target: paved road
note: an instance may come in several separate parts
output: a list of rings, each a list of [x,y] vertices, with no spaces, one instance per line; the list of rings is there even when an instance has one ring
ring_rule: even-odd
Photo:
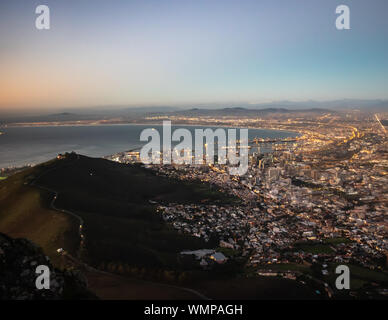
[[[80,216],[75,213],[68,210],[62,209],[59,208],[55,206],[55,202],[57,199],[59,195],[57,191],[53,189],[49,188],[43,186],[38,184],[37,181],[43,176],[63,166],[58,165],[54,167],[47,170],[42,173],[31,182],[30,185],[49,192],[53,193],[54,195],[50,203],[50,208],[54,210],[59,212],[68,214],[77,219],[79,223],[79,225],[80,245],[78,251],[78,255],[79,257],[84,247],[85,239],[85,235],[83,234],[84,220]],[[77,155],[77,159],[70,163],[65,165],[72,165],[79,160],[79,155]]]
[[[375,114],[375,117],[377,121],[382,128],[384,132],[385,134],[386,132],[386,128],[385,127],[381,122],[377,114]]]

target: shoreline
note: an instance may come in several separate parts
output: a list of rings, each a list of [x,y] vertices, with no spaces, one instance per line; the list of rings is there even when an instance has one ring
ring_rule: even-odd
[[[303,133],[296,131],[278,129],[270,128],[260,128],[249,126],[235,126],[237,127],[221,125],[215,125],[191,124],[177,123],[176,124],[172,124],[172,128],[181,127],[215,128],[236,129],[246,129],[267,131],[278,132],[286,134],[296,134],[296,137],[300,137]],[[115,124],[78,124],[48,125],[43,125],[21,126],[9,126],[9,128],[18,128],[22,127],[29,128],[56,127],[62,126],[69,127],[87,127],[110,126],[148,126],[152,128],[152,126],[162,126],[162,123],[119,123]],[[7,166],[0,167],[0,169],[14,169],[21,168],[27,166],[34,166],[46,161],[47,161],[53,158],[49,156],[41,161],[27,160],[25,162],[14,165],[11,164]],[[87,156],[99,158],[103,158],[113,155],[110,153],[96,156],[85,154]],[[126,152],[127,149],[124,149],[117,152],[118,153],[122,152]],[[6,132],[2,132],[2,136],[6,136]]]
[[[153,125],[162,126],[162,123],[135,123],[129,122],[127,123],[83,123],[81,124],[71,123],[51,124],[53,123],[43,124],[36,124],[31,123],[21,124],[17,124],[2,125],[3,129],[10,128],[31,128],[54,127],[87,127],[110,126],[124,126],[133,125],[142,126]],[[268,128],[264,127],[242,126],[234,126],[215,124],[205,124],[171,123],[172,127],[183,126],[187,126],[194,127],[194,126],[210,128],[212,127],[232,129],[242,129],[265,130],[278,131],[283,132],[296,133],[303,136],[303,133],[297,130],[289,129]],[[4,132],[0,132],[0,135],[6,133]]]

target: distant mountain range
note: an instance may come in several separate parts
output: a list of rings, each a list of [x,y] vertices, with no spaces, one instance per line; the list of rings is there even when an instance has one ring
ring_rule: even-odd
[[[292,113],[301,112],[322,113],[351,110],[357,110],[375,112],[388,112],[388,100],[370,100],[344,99],[343,100],[321,101],[315,101],[311,100],[299,102],[291,101],[278,101],[263,103],[221,103],[168,106],[164,105],[158,106],[134,106],[130,107],[122,106],[114,106],[79,108],[74,108],[62,110],[51,114],[38,113],[22,114],[0,112],[0,123],[25,122],[53,122],[87,120],[108,120],[113,118],[117,118],[125,120],[141,118],[148,115],[162,115],[166,114],[171,115],[175,114],[180,115],[191,115],[195,116],[206,115],[257,115],[275,113]]]
[[[278,101],[267,103],[251,104],[245,108],[252,109],[277,108],[296,109],[316,109],[314,108],[323,109],[345,110],[350,109],[359,109],[388,110],[388,100],[372,100],[350,99],[344,99],[340,100],[320,101],[311,100],[303,101],[297,101],[299,102],[284,100],[286,101]]]
[[[317,114],[326,113],[332,113],[337,112],[333,110],[316,108],[308,109],[295,109],[277,108],[255,109],[250,109],[239,107],[232,107],[234,108],[211,109],[203,109],[195,108],[188,110],[172,112],[177,115],[196,116],[234,116],[246,116],[253,115],[251,116],[267,115],[273,113],[283,114],[288,113],[297,113],[301,112],[306,113],[319,113]]]

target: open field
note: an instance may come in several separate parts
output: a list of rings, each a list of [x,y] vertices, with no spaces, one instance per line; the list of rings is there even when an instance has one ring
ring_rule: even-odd
[[[302,244],[297,246],[298,249],[303,251],[306,252],[314,254],[329,254],[333,253],[333,249],[331,248],[329,244]]]
[[[326,244],[337,245],[342,243],[347,244],[352,242],[353,241],[347,238],[337,237],[339,238],[333,238],[327,239],[323,242]]]
[[[264,269],[269,270],[282,272],[289,271],[293,271],[300,272],[306,274],[311,274],[312,272],[309,265],[304,264],[288,263],[284,263],[280,264],[274,264],[260,265],[260,269]]]

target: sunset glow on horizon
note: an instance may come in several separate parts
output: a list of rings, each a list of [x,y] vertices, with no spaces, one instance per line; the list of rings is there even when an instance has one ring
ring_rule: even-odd
[[[35,29],[35,9],[40,1],[1,1],[0,8],[0,110],[47,109],[99,106],[132,105],[168,105],[225,102],[229,101],[256,102],[275,100],[387,99],[388,51],[388,40],[387,0],[378,0],[369,2],[360,0],[348,1],[274,0],[252,1],[114,1],[44,1],[50,9],[51,30],[39,30]],[[335,27],[335,8],[342,3],[349,5],[351,12],[351,30],[338,31]]]

